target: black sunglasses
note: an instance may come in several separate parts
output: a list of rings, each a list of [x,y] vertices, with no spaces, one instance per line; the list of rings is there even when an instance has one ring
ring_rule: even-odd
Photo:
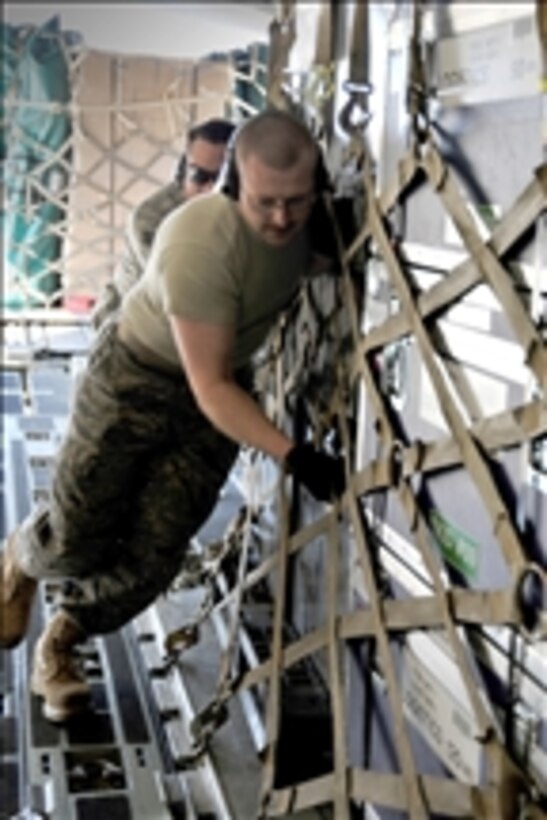
[[[188,164],[186,174],[189,181],[197,185],[203,185],[215,182],[219,175],[219,170],[211,171],[194,164]]]

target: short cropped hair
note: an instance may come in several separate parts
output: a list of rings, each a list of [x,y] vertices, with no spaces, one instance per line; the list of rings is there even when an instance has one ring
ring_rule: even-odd
[[[241,128],[235,137],[235,156],[238,167],[250,156],[254,155],[267,165],[278,170],[284,170],[293,166],[307,153],[313,158],[317,156],[318,148],[312,135],[306,126],[289,113],[275,109],[266,109],[248,120]]]
[[[227,144],[231,136],[235,129],[235,125],[231,122],[227,120],[218,118],[213,118],[201,123],[199,123],[192,127],[188,133],[188,144],[190,144],[198,138],[214,144]]]
[[[235,129],[235,125],[230,121],[220,118],[211,118],[211,119],[195,125],[189,130],[187,137],[187,144],[191,145],[195,140],[200,139],[216,145],[227,145]],[[175,182],[180,185],[183,181],[186,171],[186,153],[180,157],[175,174]]]

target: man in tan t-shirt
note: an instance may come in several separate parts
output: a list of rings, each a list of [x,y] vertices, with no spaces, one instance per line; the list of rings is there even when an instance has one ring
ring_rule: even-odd
[[[34,513],[10,536],[3,556],[1,642],[5,648],[15,646],[24,636],[38,579],[50,576],[71,578],[71,590],[36,645],[31,687],[42,698],[45,717],[62,722],[90,705],[90,686],[76,663],[74,647],[89,636],[119,629],[165,591],[179,570],[189,540],[209,516],[241,443],[259,449],[284,465],[320,500],[328,501],[343,490],[342,463],[307,444],[297,444],[268,418],[250,394],[249,362],[282,310],[288,305],[312,262],[310,219],[318,194],[320,154],[308,130],[287,114],[269,110],[249,120],[239,131],[224,190],[202,196],[172,212],[160,226],[145,273],[123,302],[119,322],[108,323],[98,336],[81,382],[56,467],[49,508]]]

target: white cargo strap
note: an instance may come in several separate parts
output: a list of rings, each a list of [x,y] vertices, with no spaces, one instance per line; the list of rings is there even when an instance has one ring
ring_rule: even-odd
[[[547,95],[547,4],[542,0],[536,0],[536,15],[537,25],[540,43],[542,75],[540,79],[540,89],[543,95]],[[546,121],[547,117],[547,113],[544,108],[544,127],[547,127]],[[544,146],[547,147],[547,130],[544,135]]]
[[[383,602],[379,595],[371,558],[371,547],[368,541],[366,526],[355,494],[351,491],[346,495],[352,529],[357,547],[360,566],[365,581],[378,649],[379,659],[386,682],[389,702],[391,709],[397,755],[405,786],[409,815],[412,820],[428,816],[427,809],[416,769],[412,750],[407,732],[402,700],[394,661],[390,646]],[[350,452],[350,440],[348,428],[341,413],[340,431],[346,452]]]
[[[281,480],[279,491],[279,506],[281,531],[277,569],[277,580],[275,592],[274,618],[271,651],[271,658],[266,716],[266,747],[262,773],[261,794],[261,817],[269,817],[269,805],[273,789],[275,774],[275,763],[279,736],[281,713],[281,675],[283,667],[283,631],[287,590],[287,581],[289,546],[289,525],[288,502],[284,480]]]
[[[545,573],[528,561],[520,535],[506,507],[488,462],[490,455],[547,434],[547,404],[540,394],[520,406],[484,419],[460,371],[442,362],[448,348],[434,321],[478,284],[486,283],[501,302],[540,388],[545,386],[546,346],[499,259],[527,232],[547,205],[547,165],[543,165],[486,242],[479,237],[467,208],[427,129],[423,69],[417,36],[412,81],[415,96],[408,99],[418,120],[412,149],[400,160],[394,181],[383,193],[377,194],[363,134],[357,135],[356,149],[363,151],[363,180],[368,206],[362,228],[346,253],[339,239],[342,274],[332,315],[322,323],[305,286],[301,293],[301,309],[315,320],[316,336],[307,338],[286,370],[282,356],[291,318],[288,313],[280,323],[269,375],[275,398],[275,423],[286,425],[286,399],[313,358],[322,334],[331,334],[340,352],[341,306],[349,319],[354,352],[351,362],[339,355],[336,391],[326,416],[336,417],[346,459],[347,489],[342,499],[310,523],[289,535],[289,508],[282,478],[279,512],[280,546],[238,584],[224,600],[230,604],[274,572],[276,581],[271,657],[241,676],[224,691],[223,706],[230,694],[268,682],[267,740],[261,789],[261,818],[269,818],[331,803],[336,819],[348,820],[350,801],[376,804],[404,812],[411,818],[424,818],[436,813],[454,817],[515,818],[518,797],[527,791],[526,776],[513,765],[504,747],[493,710],[488,708],[476,683],[475,658],[460,627],[469,624],[513,625],[525,631],[519,597],[521,582],[526,572]],[[484,785],[473,786],[447,778],[422,775],[416,769],[392,648],[394,635],[419,629],[434,630],[446,637],[472,710],[476,739],[483,744],[487,766]],[[512,578],[504,590],[484,590],[445,585],[443,560],[433,546],[427,513],[413,487],[413,478],[465,466],[481,495]],[[284,671],[320,651],[326,652],[331,703],[334,764],[332,773],[286,788],[274,789],[281,714],[281,681]],[[385,218],[406,196],[418,173],[433,187],[460,232],[471,256],[425,293],[417,292],[386,231]],[[345,686],[341,641],[375,638],[379,666],[387,687],[399,773],[388,774],[351,767],[346,754]],[[397,440],[390,403],[380,389],[370,361],[375,352],[406,334],[414,335],[451,433],[438,441],[404,443]],[[392,489],[401,505],[429,577],[430,593],[401,600],[384,597],[377,573],[370,525],[361,501]],[[283,627],[288,579],[288,561],[320,537],[329,547],[326,577],[328,608],[325,623],[287,646],[283,645]],[[350,263],[370,239],[382,258],[401,305],[401,311],[363,337],[350,274]],[[348,399],[358,381],[363,383],[375,415],[382,454],[355,473],[351,459],[353,444],[346,416]],[[342,526],[351,531],[367,593],[366,607],[340,615],[336,605]],[[447,385],[455,385],[471,422],[466,422]],[[327,418],[314,418],[314,437],[327,426]],[[415,10],[415,36],[420,27],[421,0]]]
[[[523,442],[547,434],[547,408],[544,402],[538,399],[520,407],[505,411],[478,422],[470,427],[470,431],[474,438],[480,442],[488,453],[517,446]],[[416,441],[407,447],[402,448],[400,454],[400,478],[408,478],[417,473],[426,475],[458,466],[462,463],[461,453],[453,437],[448,436],[435,442],[427,443]],[[392,479],[392,460],[387,458],[370,461],[362,470],[353,474],[352,480],[355,491],[361,496],[389,487]]]
[[[521,541],[513,526],[482,457],[472,437],[466,430],[463,421],[446,388],[442,374],[435,359],[435,351],[415,303],[415,295],[409,288],[383,227],[379,210],[372,187],[367,183],[370,214],[370,232],[379,245],[393,280],[398,284],[398,292],[405,306],[406,328],[414,331],[430,376],[436,388],[442,411],[461,448],[463,462],[474,477],[492,518],[494,527],[504,551],[507,562],[517,574],[522,570],[524,559]],[[539,376],[544,384],[547,372],[545,361],[545,346],[528,317],[522,319],[521,314],[524,310],[515,292],[505,288],[504,299],[508,306],[512,305],[512,314],[522,331],[521,336],[528,348],[533,347],[532,359],[529,363],[531,367],[536,367]],[[545,167],[541,167],[536,175],[542,188],[545,182]],[[448,178],[448,174],[439,174],[440,159],[437,154],[436,177]],[[377,342],[363,344],[363,357]],[[535,199],[536,190],[533,188],[529,190],[530,200]],[[528,201],[521,200],[521,208],[528,210]],[[443,307],[447,307],[451,301],[443,303]],[[501,275],[496,265],[497,278]],[[485,254],[481,252],[481,260],[485,259]],[[488,255],[489,260],[496,257]],[[450,197],[454,201],[456,195]],[[498,288],[503,287],[497,283]]]
[[[430,378],[435,388],[441,410],[461,449],[463,462],[476,482],[492,520],[494,531],[499,539],[509,566],[515,571],[520,571],[525,560],[521,539],[514,527],[488,467],[474,439],[466,428],[464,421],[448,389],[442,372],[437,361],[431,340],[414,303],[414,295],[398,261],[383,225],[382,217],[373,191],[368,185],[368,205],[371,230],[389,270],[417,341]]]
[[[328,532],[327,585],[327,620],[328,676],[332,718],[333,722],[332,730],[334,759],[334,773],[333,793],[334,815],[341,820],[350,820],[347,770],[348,766],[346,747],[346,725],[344,661],[341,651],[338,630],[339,626],[338,615],[338,576],[340,569],[340,545],[339,506],[330,517]]]
[[[487,820],[497,820],[501,817],[495,789],[488,787],[477,787],[440,777],[422,775],[419,779],[430,813],[440,814],[444,817],[465,818],[487,818]],[[350,767],[347,772],[349,797],[357,803],[370,803],[394,809],[408,814],[408,806],[400,775],[381,772],[372,772]],[[325,775],[288,788],[276,791],[272,797],[269,817],[283,817],[291,809],[294,813],[329,803],[334,788],[333,775]]]
[[[402,274],[398,268],[390,243],[381,227],[378,212],[378,207],[375,201],[374,193],[369,187],[369,202],[371,218],[371,232],[388,262],[390,272],[401,282]],[[422,351],[429,367],[436,367],[432,354],[431,345],[427,339],[427,335],[419,323],[413,303],[413,297],[406,288],[406,316],[412,318],[410,323],[413,330],[421,331],[422,343]],[[374,381],[367,367],[362,365],[366,360],[366,356],[360,360],[359,369],[363,370],[369,390],[371,396],[375,398],[378,415],[384,427],[383,433],[389,437],[389,421],[383,407],[381,397],[376,392]],[[413,522],[416,527],[416,514],[412,493],[405,493],[405,506],[412,517]],[[469,460],[469,450],[471,450],[471,457],[473,457],[473,444],[465,441],[461,454]],[[460,419],[453,417],[449,406],[450,420],[458,422],[461,447],[461,436],[465,437],[464,429]],[[433,375],[437,377],[437,386],[440,382],[440,391],[446,393],[445,386],[434,369]],[[521,550],[519,541],[517,539],[517,557],[521,558]],[[495,507],[495,512],[503,514],[505,510],[500,506]],[[474,466],[477,466],[478,458],[474,456]],[[518,566],[522,566],[523,562],[519,561]],[[454,424],[450,423],[453,430]],[[495,493],[494,487],[491,493]],[[492,486],[490,481],[489,490]],[[495,494],[493,499],[497,500]],[[478,465],[480,471],[480,461]]]
[[[547,164],[543,164],[535,170],[534,177],[496,227],[486,244],[495,255],[501,256],[509,250],[535,221],[543,210],[547,209]],[[481,282],[481,271],[472,256],[424,293],[417,296],[417,307],[422,318],[447,310],[457,299],[462,297]],[[361,349],[364,354],[395,340],[409,332],[409,321],[406,315],[399,313],[387,319],[381,326],[371,329],[361,343]],[[402,162],[404,173],[400,172],[390,190],[390,196],[380,198],[380,207],[383,213],[389,212],[393,206],[397,195],[396,190],[397,180],[401,180],[403,193],[417,169],[416,158],[408,155]],[[358,236],[346,253],[345,259],[349,263],[359,248],[360,243],[364,243],[370,236],[369,226],[366,222]]]
[[[266,100],[268,105],[285,111],[291,107],[284,85],[285,78],[284,74],[289,62],[289,55],[296,38],[296,0],[283,0],[280,4],[280,10],[278,16],[272,20],[269,30],[268,78]]]
[[[489,246],[481,238],[470,213],[455,182],[453,172],[446,166],[434,144],[429,141],[422,166],[426,172],[432,185],[436,189],[482,276],[486,280],[501,303],[518,340],[524,348],[526,359],[543,392],[547,386],[547,351],[539,333],[525,309],[516,291],[509,275]],[[547,173],[547,166],[543,166],[539,171],[539,176],[543,175],[543,184]]]
[[[384,619],[383,630],[386,635],[390,630],[425,627],[443,628],[449,636],[474,708],[479,734],[485,744],[492,770],[498,751],[499,742],[493,733],[491,720],[478,697],[471,672],[472,660],[466,652],[455,630],[455,623],[520,623],[521,615],[517,606],[517,590],[520,577],[517,572],[509,589],[501,591],[446,590],[438,584],[435,595],[409,602],[378,601]],[[401,499],[414,529],[420,547],[427,559],[429,549],[427,524],[406,481],[410,476],[436,462],[438,468],[452,459],[455,464],[463,461],[462,449],[456,438],[448,438],[443,442],[421,447],[417,444],[402,453],[403,475],[398,478]],[[520,408],[500,414],[499,418],[481,420],[470,431],[487,448],[503,448],[545,432],[546,418],[545,404],[538,400]],[[331,624],[292,644],[283,654],[283,669],[323,647],[328,649],[334,634],[340,639],[377,635],[379,626],[373,612],[369,611],[336,619],[336,628]],[[269,812],[272,817],[290,807],[297,809],[303,789],[310,806],[326,784],[323,780],[293,789],[270,793]],[[404,775],[407,796],[403,802],[407,808],[419,814],[421,791],[416,789],[416,781],[425,789],[423,780],[408,768]],[[473,805],[481,810],[476,816],[488,817],[489,806],[494,806],[494,797],[487,789],[466,792]],[[239,687],[254,685],[272,673],[274,665],[269,661],[244,675]],[[532,219],[538,209],[537,186],[532,186],[532,194],[521,202],[522,210]],[[375,392],[375,383],[359,355],[358,371],[364,376],[371,395]],[[391,486],[393,481],[392,464],[385,458],[383,464],[385,486]],[[306,538],[291,538],[288,553],[305,547]],[[362,559],[364,540],[353,514],[352,518]],[[350,488],[351,494],[360,494],[359,476],[353,476]],[[308,540],[329,525],[322,519],[313,533],[308,529]],[[388,421],[382,408],[378,414],[382,421],[384,434],[389,435]],[[426,563],[434,578],[438,578],[438,567],[430,558]],[[500,234],[512,241],[511,234],[501,226]],[[398,733],[398,750],[403,743],[402,759],[404,759],[404,743]],[[490,782],[499,783],[491,770]],[[338,785],[349,782],[338,777]],[[401,166],[410,168],[413,160]],[[357,315],[353,325],[358,329]],[[410,177],[402,174],[403,182]],[[376,396],[381,408],[381,398]],[[523,562],[522,568],[529,566]]]
[[[480,736],[486,744],[490,760],[497,746],[493,745],[493,736],[491,723],[477,694],[473,678],[469,671],[470,657],[464,653],[464,649],[455,630],[454,617],[454,596],[446,592],[442,587],[435,557],[431,555],[426,522],[418,507],[410,485],[398,477],[397,484],[404,509],[406,510],[423,557],[435,583],[438,601],[443,611],[443,623],[451,643],[471,701]],[[366,359],[360,361],[360,367],[371,397],[377,408],[377,414],[382,423],[382,434],[394,443],[394,434],[390,427],[389,418],[370,371]],[[369,218],[371,222],[371,232],[380,246],[380,250],[388,256],[392,253],[387,237],[382,235],[383,229],[378,225],[377,205],[374,200],[374,192],[369,188]],[[359,548],[359,556],[364,569],[367,559],[366,543],[356,524],[354,512],[354,532]],[[364,572],[367,589],[370,595],[371,581]],[[387,672],[382,663],[383,672],[387,677]],[[346,277],[350,276],[346,270]],[[347,431],[345,437],[347,441]]]
[[[371,181],[369,176],[365,181],[368,195],[369,217],[361,234],[361,240],[371,235],[379,246],[392,277],[397,282],[399,294],[402,298],[410,328],[416,333],[429,371],[441,400],[443,410],[460,443],[463,459],[471,466],[489,506],[494,520],[506,522],[501,538],[509,565],[516,563],[518,569],[522,569],[523,563],[522,551],[518,536],[512,527],[502,501],[474,443],[474,439],[466,433],[463,422],[451,401],[440,372],[436,368],[431,342],[413,306],[413,295],[405,280],[382,224],[382,220]],[[539,354],[534,351],[534,355],[540,359],[539,372],[542,373],[541,357],[545,353],[541,349],[541,342],[527,315],[523,321],[514,305],[516,294],[504,292],[503,297],[505,304],[510,304],[513,318],[517,315],[516,323],[533,337],[534,346],[539,345]],[[404,505],[411,518],[413,529],[418,530],[423,523],[417,516],[416,503],[409,486]],[[393,441],[393,433],[389,434],[389,419],[383,406],[381,397],[376,395],[376,402],[379,418],[383,424],[382,433]],[[375,390],[374,382],[360,358],[355,368],[364,375],[370,392],[374,394]],[[412,157],[405,167],[410,170],[407,180],[412,178],[415,165]],[[481,703],[475,702],[475,709],[485,718]],[[427,535],[425,531],[419,539],[423,550]],[[486,730],[484,737],[488,737],[488,718],[482,728]],[[436,184],[444,181],[442,175],[436,174]],[[467,675],[468,690],[473,684],[472,679]],[[463,669],[468,668],[459,651],[458,654],[464,662]],[[358,247],[355,241],[350,254]],[[357,315],[352,326],[357,328]],[[455,637],[453,626],[448,631]],[[459,210],[460,224],[464,221]],[[473,240],[472,250],[478,247]],[[456,649],[460,645],[456,638]]]
[[[382,795],[377,774],[348,770],[344,784],[350,796],[408,811],[411,816],[425,816],[425,810],[445,812],[448,805],[457,817],[465,813],[478,817],[509,816],[516,791],[523,789],[522,774],[514,768],[493,728],[492,720],[478,694],[472,672],[474,661],[456,630],[456,623],[521,623],[522,617],[516,602],[520,575],[529,568],[519,535],[510,518],[481,450],[512,447],[546,431],[546,405],[541,399],[489,419],[479,419],[468,430],[449,393],[436,358],[438,338],[430,334],[424,326],[424,316],[443,311],[486,278],[507,311],[540,384],[544,384],[544,345],[496,257],[514,244],[545,207],[545,168],[539,168],[533,181],[486,245],[478,238],[464,204],[438,154],[432,164],[431,146],[422,144],[400,162],[398,179],[378,201],[369,175],[365,179],[369,205],[368,219],[345,257],[344,289],[351,301],[348,263],[365,240],[372,237],[385,261],[405,309],[361,343],[358,314],[350,305],[357,355],[350,381],[363,377],[378,418],[383,439],[398,450],[400,466],[395,472],[389,458],[372,464],[358,476],[352,476],[343,506],[349,510],[370,601],[366,611],[339,618],[291,645],[283,654],[285,668],[326,645],[330,660],[336,656],[331,646],[333,640],[374,635],[379,642],[381,667],[387,682],[395,725],[395,739],[403,776],[391,776],[389,787]],[[475,721],[489,761],[488,787],[476,788],[420,776],[414,771],[388,639],[390,629],[418,628],[419,622],[447,633],[474,712]],[[442,468],[441,464],[464,464],[480,489],[507,562],[514,571],[511,585],[500,592],[443,588],[438,557],[431,552],[427,522],[408,481],[415,473]],[[445,205],[464,234],[472,257],[437,286],[415,300],[383,225],[384,214],[395,205],[421,168],[447,201]],[[389,416],[370,369],[367,353],[410,331],[415,334],[453,435],[441,442],[400,449],[389,420]],[[406,602],[380,600],[368,549],[365,523],[361,518],[356,496],[386,486],[397,490],[434,585],[434,595]],[[332,775],[272,793],[269,803],[270,817],[340,798],[340,773],[338,769]],[[244,677],[240,685],[253,685],[273,671],[270,660]],[[351,444],[341,405],[339,414],[346,451]]]
[[[332,103],[335,91],[335,57],[334,52],[337,24],[342,8],[335,0],[321,2],[316,33],[314,59],[306,80],[304,94],[304,101],[309,113],[311,110],[315,121],[312,128],[317,137],[325,137],[325,131],[331,131],[332,125]]]
[[[353,161],[357,168],[370,157],[366,149],[365,129],[370,120],[369,103],[369,96],[372,90],[369,78],[369,0],[364,0],[354,5],[351,33],[350,54],[348,78],[342,85],[344,92],[348,94],[348,100],[340,111],[338,120],[341,127],[349,137],[349,142],[344,151],[345,163]],[[356,111],[359,115],[356,119]]]

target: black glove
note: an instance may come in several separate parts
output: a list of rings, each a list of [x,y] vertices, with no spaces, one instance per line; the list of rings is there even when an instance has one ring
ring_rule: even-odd
[[[330,501],[338,497],[345,491],[345,479],[343,459],[330,456],[323,452],[316,449],[311,443],[296,445],[288,453],[285,460],[289,471],[295,479],[303,484],[318,501]]]

